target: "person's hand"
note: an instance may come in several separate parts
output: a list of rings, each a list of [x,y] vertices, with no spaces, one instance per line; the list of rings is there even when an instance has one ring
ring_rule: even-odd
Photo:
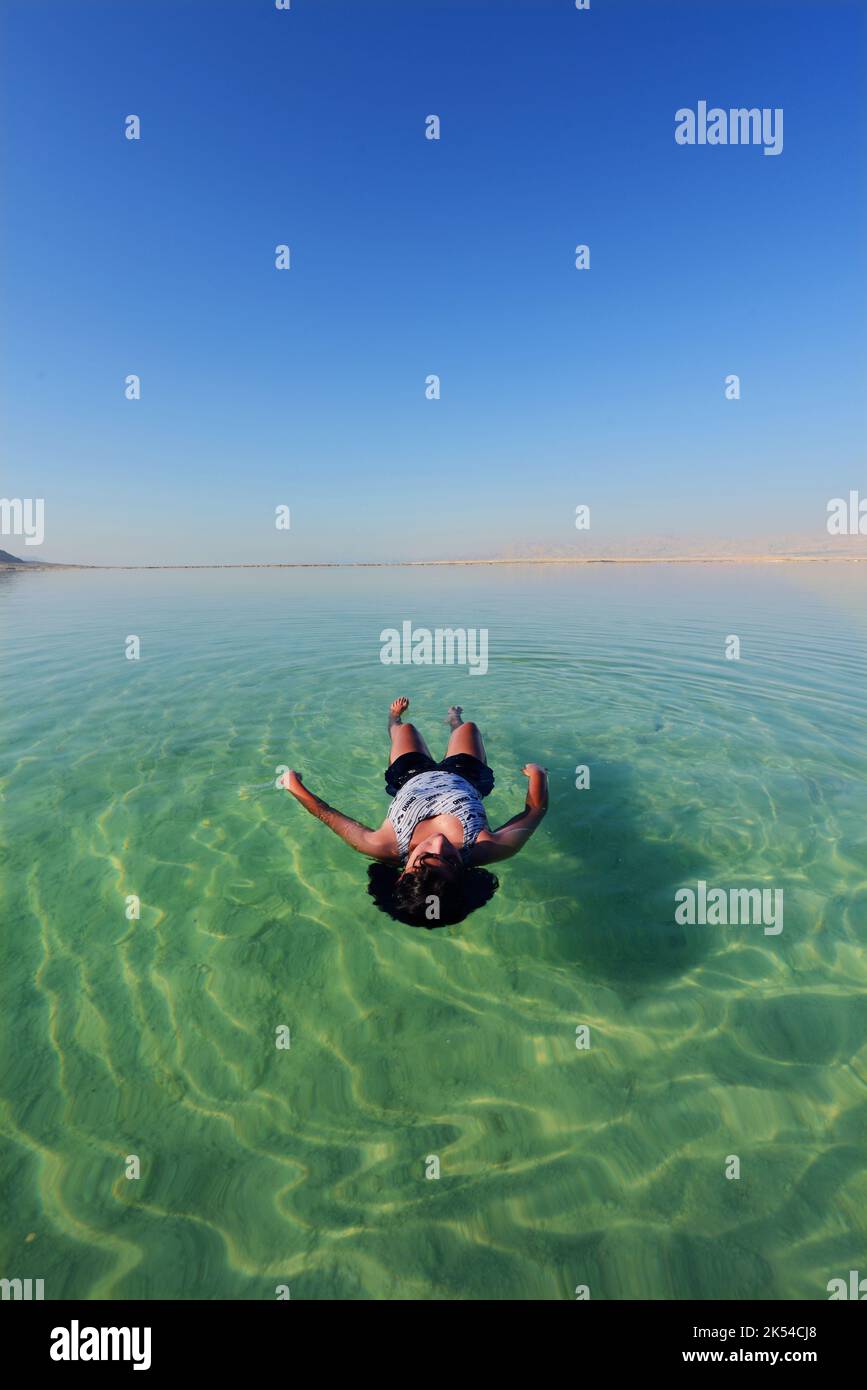
[[[533,772],[539,773],[543,775],[547,775],[547,769],[536,763],[527,763],[521,770],[523,774],[529,778]]]
[[[282,779],[282,784],[285,789],[297,796],[305,790],[302,779],[302,774],[293,770],[289,770],[284,775]]]

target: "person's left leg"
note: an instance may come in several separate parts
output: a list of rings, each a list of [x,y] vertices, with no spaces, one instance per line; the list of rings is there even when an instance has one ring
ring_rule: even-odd
[[[487,759],[481,733],[477,725],[472,722],[464,722],[462,718],[462,707],[452,705],[449,709],[446,721],[450,726],[451,730],[445,757],[461,754],[470,754],[487,765]]]
[[[391,742],[390,764],[405,753],[419,752],[432,757],[423,737],[413,724],[402,724],[401,715],[410,705],[407,697],[400,697],[392,702],[389,712],[388,729]]]

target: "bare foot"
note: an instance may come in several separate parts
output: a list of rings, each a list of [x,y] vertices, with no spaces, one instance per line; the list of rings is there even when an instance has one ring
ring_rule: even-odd
[[[462,707],[458,706],[449,707],[445,721],[453,730],[463,724],[462,713]]]
[[[390,704],[388,725],[389,731],[394,725],[401,724],[401,715],[409,707],[409,699],[406,697],[399,697]]]

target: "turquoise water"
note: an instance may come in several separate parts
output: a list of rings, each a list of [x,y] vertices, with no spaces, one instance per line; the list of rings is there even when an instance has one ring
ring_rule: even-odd
[[[2,1276],[44,1278],[46,1298],[270,1298],[286,1283],[293,1298],[567,1299],[584,1283],[593,1298],[825,1298],[828,1279],[867,1269],[867,954],[867,608],[863,565],[0,574],[4,900],[1,1003],[8,1034],[2,1074]],[[455,701],[481,725],[498,782],[487,808],[498,824],[523,805],[522,762],[540,760],[551,770],[551,813],[521,856],[501,866],[494,901],[459,927],[423,933],[390,921],[366,897],[366,864],[274,786],[278,766],[294,765],[323,798],[368,824],[383,819],[386,705],[404,692],[435,754],[445,749],[444,710]],[[488,628],[491,667],[484,677],[449,667],[384,667],[378,634],[408,618],[416,625]],[[713,885],[784,889],[784,929],[674,925],[674,892],[701,879]],[[727,635],[741,637],[741,660],[724,660]],[[141,660],[124,658],[127,635],[141,637]],[[577,1026],[590,1026],[590,1049],[575,1049]],[[141,1178],[126,1179],[126,1156],[139,1156]],[[576,766],[590,767],[590,788],[576,790]],[[130,894],[141,898],[140,920],[125,917]],[[740,1158],[740,1179],[724,1177],[730,1155]],[[439,1157],[441,1177],[425,1178],[428,1156]],[[290,1028],[291,1047],[274,1046],[279,1026]]]

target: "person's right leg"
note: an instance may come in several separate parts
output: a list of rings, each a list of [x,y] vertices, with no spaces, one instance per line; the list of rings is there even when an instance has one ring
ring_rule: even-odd
[[[391,741],[390,764],[399,757],[410,752],[420,752],[431,758],[429,750],[423,737],[412,724],[402,724],[401,714],[408,708],[409,700],[405,697],[400,697],[392,702],[389,712],[388,729]]]
[[[470,754],[484,763],[488,763],[481,734],[477,725],[472,722],[464,722],[462,718],[462,707],[453,706],[449,709],[446,721],[450,726],[452,731],[450,735],[445,757],[449,757],[461,754]]]

